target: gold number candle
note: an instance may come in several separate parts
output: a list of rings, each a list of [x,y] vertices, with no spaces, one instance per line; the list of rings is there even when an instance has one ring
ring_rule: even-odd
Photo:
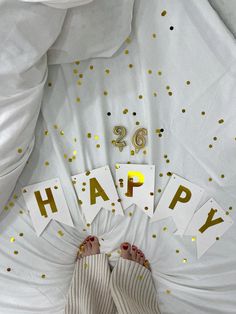
[[[127,132],[125,127],[121,126],[115,126],[113,129],[113,133],[116,135],[118,135],[118,138],[117,139],[112,141],[113,145],[119,148],[119,149],[121,152],[126,145],[126,142],[122,139],[126,136]]]
[[[148,133],[146,128],[140,128],[136,130],[132,138],[132,143],[135,148],[135,152],[138,153],[140,149],[143,149],[146,145],[146,137]]]

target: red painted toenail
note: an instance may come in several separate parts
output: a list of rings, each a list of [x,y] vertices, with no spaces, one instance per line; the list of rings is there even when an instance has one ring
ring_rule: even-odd
[[[90,239],[91,241],[95,241],[93,240],[96,238],[92,237]]]
[[[134,246],[132,246],[132,250],[134,250],[135,252],[136,248],[135,246]]]
[[[141,254],[141,252],[139,251],[137,251],[137,254]]]
[[[141,257],[144,257],[144,254],[141,254]]]
[[[123,245],[123,249],[126,250],[128,250],[128,245]]]

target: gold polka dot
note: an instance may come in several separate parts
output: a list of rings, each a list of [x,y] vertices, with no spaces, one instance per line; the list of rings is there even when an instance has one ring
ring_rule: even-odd
[[[47,130],[46,131],[45,129],[44,134],[46,137],[49,133],[49,131]]]
[[[157,37],[156,33],[153,33],[152,36],[154,39]]]
[[[133,64],[129,64],[128,66],[129,68],[133,68]]]
[[[94,68],[94,66],[92,65],[90,65],[90,70],[93,70]]]
[[[49,164],[48,160],[47,162],[46,160],[44,164],[46,165],[44,166],[46,166],[50,165]]]
[[[186,111],[186,109],[182,109],[182,113],[185,113]]]
[[[110,74],[110,70],[108,69],[106,69],[105,72],[106,74]]]
[[[196,241],[196,237],[192,237],[192,242],[195,242]]]
[[[154,235],[153,233],[152,238],[156,238],[157,237],[155,233]]]
[[[105,90],[103,94],[105,95],[103,96],[105,96],[109,95],[108,94],[107,90],[106,92]]]
[[[83,78],[83,74],[82,73],[78,75],[80,76],[78,77]]]
[[[63,235],[64,237],[64,234],[62,230],[59,230],[58,233],[58,235],[62,237]]]
[[[174,94],[172,92],[168,92],[168,95],[171,96]]]
[[[209,144],[209,148],[212,148],[214,146],[211,144]]]
[[[187,82],[186,80],[186,85],[190,85],[191,82],[188,80]]]
[[[55,128],[53,129],[58,129],[58,125],[55,124],[53,127]]]
[[[129,54],[129,50],[127,48],[124,52],[126,55]]]
[[[60,132],[60,135],[64,136],[62,135],[64,135],[64,131],[62,129]]]
[[[22,148],[18,148],[17,152],[18,150],[18,153],[22,153],[23,149],[22,151]]]
[[[209,180],[207,181],[210,181],[211,183],[212,179],[211,177],[207,179]]]
[[[130,155],[134,155],[135,154],[134,150],[131,150],[130,153]]]
[[[167,227],[163,227],[163,231],[167,231],[169,229]]]
[[[76,99],[76,103],[77,101],[78,103],[81,101],[80,97],[77,97]]]
[[[96,148],[100,148],[100,144],[98,144],[97,143]]]
[[[223,174],[221,174],[221,178],[224,178],[226,176]]]
[[[87,223],[86,226],[89,227],[92,225],[89,223]]]
[[[161,16],[166,16],[167,12],[166,10],[165,10],[161,12]]]
[[[41,276],[42,279],[45,279],[46,277],[45,273],[44,275],[43,273]]]
[[[25,235],[23,233],[19,233],[19,236],[22,237]]]
[[[131,213],[130,211],[128,215],[131,217],[133,215],[132,211]]]
[[[77,69],[73,69],[73,73],[76,74],[78,74],[78,70]]]
[[[75,64],[78,65],[80,64],[80,61],[75,61]]]
[[[11,268],[7,268],[7,271],[10,272],[11,270]]]
[[[170,290],[166,290],[165,293],[167,294],[171,294],[171,291]]]
[[[11,237],[10,240],[11,243],[15,242],[15,238],[13,237]]]
[[[148,74],[152,74],[152,70],[149,69],[148,72]]]
[[[138,97],[139,99],[143,99],[143,95],[139,95]]]
[[[225,120],[221,119],[217,122],[220,124],[224,123],[224,121]]]
[[[90,138],[91,138],[91,133],[87,133],[87,137]]]
[[[159,71],[156,73],[160,76],[163,74],[161,73],[163,72]]]
[[[182,261],[183,263],[187,263],[187,259],[185,258],[183,258]]]
[[[216,237],[217,242],[220,238],[218,237]]]
[[[176,252],[178,255],[180,251],[177,249]]]
[[[14,251],[14,254],[17,255],[18,255],[18,251]]]
[[[205,111],[203,111],[202,110],[201,115],[205,115]]]

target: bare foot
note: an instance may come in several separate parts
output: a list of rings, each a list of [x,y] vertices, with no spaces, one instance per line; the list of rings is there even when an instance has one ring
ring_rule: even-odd
[[[98,254],[100,254],[100,245],[97,237],[95,236],[88,236],[88,237],[84,239],[83,243],[80,245],[79,250],[77,257],[79,259],[80,259],[87,256]]]
[[[121,257],[125,259],[131,260],[140,264],[150,270],[150,267],[149,262],[145,257],[144,253],[134,245],[131,246],[130,243],[126,242],[125,242],[120,245],[121,253]]]

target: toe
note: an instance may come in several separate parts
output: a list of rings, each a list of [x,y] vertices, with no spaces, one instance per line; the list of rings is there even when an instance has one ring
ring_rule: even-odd
[[[134,245],[132,245],[131,250],[131,256],[133,261],[136,261],[137,251],[137,247]]]
[[[140,263],[141,253],[142,253],[141,250],[137,250],[136,262]]]
[[[141,253],[140,256],[140,261],[139,261],[141,265],[144,265],[145,259],[145,257],[143,253]]]
[[[131,259],[131,255],[130,253],[131,245],[127,242],[125,242],[120,245],[121,253],[121,257],[125,259]]]
[[[98,238],[94,236],[92,236],[92,238],[91,236],[89,240],[90,242],[93,255],[94,254],[99,254],[100,252],[100,246]]]

